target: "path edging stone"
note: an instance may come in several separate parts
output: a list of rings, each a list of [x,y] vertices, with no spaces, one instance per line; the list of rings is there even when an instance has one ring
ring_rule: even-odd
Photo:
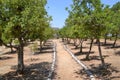
[[[75,57],[68,47],[65,45],[64,44],[64,49],[68,52],[77,63],[81,65],[80,66],[84,67],[83,68],[89,76],[90,78],[90,80],[95,80],[95,78],[92,73],[91,73],[87,67],[88,66],[86,66],[76,57]]]
[[[54,41],[53,49],[53,53],[52,60],[53,58],[52,63],[51,69],[49,73],[48,78],[47,80],[52,80],[52,78],[54,74],[55,67],[56,61],[56,43]]]

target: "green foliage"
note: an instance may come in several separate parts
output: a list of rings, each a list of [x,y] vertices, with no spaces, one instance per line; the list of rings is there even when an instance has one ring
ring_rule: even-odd
[[[81,47],[82,45],[82,41],[84,38],[88,38],[94,40],[92,39],[97,39],[98,41],[98,45],[99,53],[101,60],[101,61],[104,66],[104,60],[102,56],[100,45],[100,39],[101,37],[105,37],[109,35],[107,34],[114,34],[116,37],[117,40],[117,35],[120,34],[119,32],[120,32],[120,2],[117,3],[110,9],[108,5],[103,5],[101,2],[101,0],[73,0],[73,4],[72,4],[70,9],[66,8],[66,10],[67,10],[69,14],[68,18],[67,18],[65,23],[65,27],[62,28],[60,32],[61,36],[67,38],[79,38],[81,41]]]
[[[38,48],[38,45],[36,41],[31,47],[32,52],[36,52]]]
[[[66,9],[69,13],[69,15],[67,19],[66,18],[65,27],[67,28],[63,28],[61,34],[62,36],[66,35],[67,37],[76,38],[83,38],[81,39],[88,38],[99,38],[105,34],[107,33],[108,35],[112,30],[112,28],[113,24],[111,20],[113,13],[110,9],[109,6],[105,6],[102,4],[101,4],[100,0],[80,0],[82,1],[77,0],[73,0],[73,4],[71,5],[71,9],[69,10],[68,8]]]
[[[16,40],[13,40],[13,42],[15,45],[19,45],[19,43],[18,39],[14,39]]]
[[[115,3],[111,9],[112,11],[117,12],[120,10],[120,2],[117,2],[116,5]]]
[[[35,40],[36,39],[41,39],[43,38],[43,34],[46,28],[50,27],[49,22],[50,24],[51,17],[48,16],[46,11],[45,6],[47,2],[47,0],[0,0],[0,42],[5,45],[5,46],[10,47],[7,43],[11,42],[14,38],[15,39],[14,42],[17,46],[10,46],[15,48],[18,50],[18,73],[22,74],[24,69],[24,61],[23,63],[24,55],[23,57],[24,51],[24,46],[25,42],[29,39]]]
[[[112,17],[112,21],[111,22],[113,23],[112,30],[113,35],[115,33],[120,34],[119,32],[120,30],[120,14],[119,16],[120,12],[120,2],[119,2],[114,5],[113,6],[111,9],[113,12]]]
[[[17,38],[21,37],[25,39],[34,39],[41,38],[41,37],[43,34],[45,30],[45,28],[48,28],[49,26],[49,22],[51,21],[51,17],[48,16],[46,11],[45,6],[47,2],[46,0],[21,0],[23,1],[19,0],[0,0],[0,26],[1,24],[0,32],[0,36],[2,39],[7,41],[8,43],[11,38]]]

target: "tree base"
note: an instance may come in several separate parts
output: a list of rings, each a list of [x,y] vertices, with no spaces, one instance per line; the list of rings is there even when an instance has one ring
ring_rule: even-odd
[[[16,70],[17,74],[23,75],[24,74],[24,70],[17,70],[17,72]]]

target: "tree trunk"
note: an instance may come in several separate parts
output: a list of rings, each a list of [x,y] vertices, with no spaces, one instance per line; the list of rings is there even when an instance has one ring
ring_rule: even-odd
[[[107,34],[105,34],[104,39],[104,44],[108,43],[107,42]]]
[[[71,40],[69,37],[68,42],[69,45],[71,41]]]
[[[40,39],[40,53],[42,49],[42,41]]]
[[[76,45],[76,41],[78,40],[74,39],[73,42],[74,40],[74,47]]]
[[[88,54],[86,55],[86,59],[89,60],[89,56],[92,48],[93,40],[94,39],[91,39],[90,48]]]
[[[46,42],[45,40],[43,43],[44,47],[46,43]]]
[[[80,53],[82,53],[82,42],[80,45]]]
[[[66,43],[68,44],[69,43],[69,39],[67,37]]]
[[[67,42],[67,38],[64,38],[64,42],[66,43]]]
[[[75,45],[75,49],[78,49],[78,46],[80,45]]]
[[[97,44],[99,42],[97,38],[95,43]]]
[[[116,32],[115,39],[113,45],[113,49],[115,47],[118,36],[118,34]]]
[[[24,60],[23,50],[24,46],[23,43],[22,38],[17,39],[19,40],[18,53],[18,67],[17,71],[19,74],[23,74],[24,70],[24,62],[23,58]]]
[[[82,48],[83,40],[82,38],[80,41],[80,53],[82,53],[82,50],[83,46]]]
[[[105,66],[104,57],[103,59],[101,48],[100,44],[100,40],[98,38],[97,42],[98,40],[98,46],[99,54],[101,61],[103,68]]]
[[[80,45],[80,39],[78,45],[76,41],[76,44],[75,44],[75,49],[78,49],[78,46]],[[77,40],[76,40],[77,41]]]
[[[11,53],[15,52],[14,51],[12,46],[12,42],[10,42],[10,45]]]

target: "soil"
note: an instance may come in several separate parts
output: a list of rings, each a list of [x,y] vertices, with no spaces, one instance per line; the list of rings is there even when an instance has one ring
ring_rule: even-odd
[[[75,54],[73,55],[77,55],[75,56],[84,63],[92,72],[95,76],[97,80],[120,80],[120,64],[119,66],[120,62],[120,40],[117,41],[117,44],[115,48],[112,48],[112,45],[114,41],[110,40],[107,40],[107,44],[105,46],[104,41],[105,40],[101,39],[101,46],[102,52],[106,65],[107,69],[102,69],[101,65],[101,61],[99,55],[97,43],[96,45],[95,42],[94,42],[90,56],[90,60],[85,60],[86,54],[88,53],[90,45],[90,40],[84,42],[83,45],[83,52],[81,53],[79,53],[80,49],[81,48],[75,49],[75,46],[73,46],[73,41],[70,42],[72,43],[68,45],[69,49]],[[84,72],[83,74],[85,74]]]
[[[53,46],[52,48],[53,43],[50,41],[49,40],[46,44],[46,46],[44,46],[42,51],[40,52],[39,53],[39,48],[35,53],[34,55],[32,52],[30,46],[34,44],[34,43],[31,44],[25,47],[24,52],[24,57],[25,71],[23,72],[26,72],[22,75],[17,74],[16,71],[17,59],[17,55],[16,51],[15,53],[10,53],[10,50],[8,49],[7,48],[5,53],[3,52],[1,53],[0,58],[1,58],[0,61],[0,80],[41,80],[39,79],[43,80],[47,79],[49,71],[50,71],[52,60]]]
[[[52,47],[53,43],[50,41],[48,41],[46,45],[47,46],[44,46],[41,53],[40,53],[38,49],[34,55],[29,47],[34,44],[32,43],[24,48],[24,55],[25,73],[22,75],[20,75],[16,73],[17,57],[17,53],[10,53],[10,49],[6,48],[0,47],[0,80],[46,80],[51,67],[52,59],[52,55],[53,51]],[[98,48],[96,44],[94,42],[93,47],[90,56],[91,59],[88,61],[85,60],[86,53],[88,53],[90,43],[89,39],[88,41],[85,41],[83,45],[83,53],[80,53],[79,55],[79,47],[77,50],[73,45],[73,41],[70,42],[72,43],[68,45],[68,48],[73,52],[75,56],[85,64],[95,76],[96,78],[96,80],[120,80],[120,49],[119,44],[120,46],[120,41],[117,41],[117,47],[115,48],[111,48],[113,41],[108,40],[107,43],[107,45],[103,45],[103,40],[100,41],[102,42],[101,45],[102,51],[107,67],[105,70],[100,67],[101,63],[98,52]],[[57,46],[57,59],[55,73],[54,80],[90,80],[86,77],[88,77],[84,71],[83,71],[82,67],[75,62],[72,58],[70,54],[63,48],[63,44],[60,39],[54,39],[53,42],[56,42]]]
[[[80,69],[83,69],[74,61],[76,60],[73,60],[70,54],[66,51],[65,50],[63,47],[63,45],[60,41],[59,43],[59,40],[55,40],[53,41],[57,43],[57,67],[55,73],[56,71],[55,80],[84,80],[82,79],[86,77],[84,77],[80,74],[79,73]]]

